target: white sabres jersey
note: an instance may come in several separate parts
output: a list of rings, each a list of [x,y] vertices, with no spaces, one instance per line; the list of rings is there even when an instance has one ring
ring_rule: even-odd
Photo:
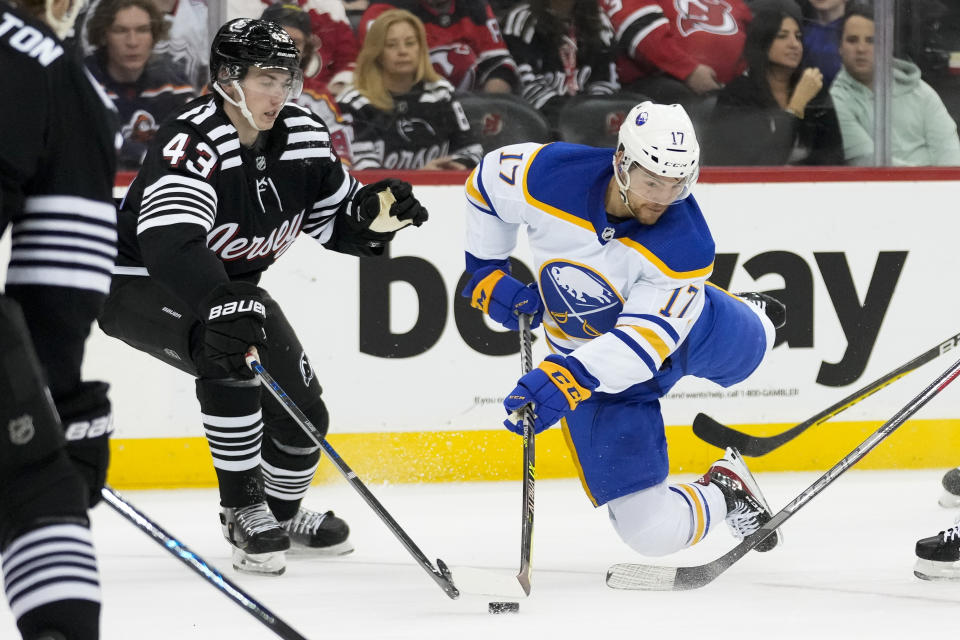
[[[607,186],[613,175],[612,150],[562,143],[541,144],[528,143],[503,147],[487,154],[470,176],[465,186],[467,200],[466,231],[467,270],[471,272],[488,265],[503,263],[516,246],[518,229],[525,224],[534,259],[537,283],[545,308],[543,324],[550,348],[561,354],[575,356],[600,383],[596,391],[615,393],[652,378],[669,355],[683,342],[703,309],[705,282],[713,270],[714,241],[693,195],[671,205],[654,225],[643,225],[632,219],[608,219],[604,204]]]

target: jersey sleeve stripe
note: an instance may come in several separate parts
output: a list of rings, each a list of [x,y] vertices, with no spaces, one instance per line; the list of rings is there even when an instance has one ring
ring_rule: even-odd
[[[66,218],[51,218],[25,220],[17,223],[16,229],[18,233],[31,232],[36,233],[51,232],[55,235],[66,233],[83,237],[101,239],[115,247],[117,239],[116,226],[91,223],[81,220]]]
[[[169,215],[163,212],[176,212],[195,215],[204,220],[212,227],[214,220],[214,216],[212,212],[208,210],[186,202],[175,202],[168,204],[160,204],[160,202],[165,202],[170,199],[165,199],[151,206],[148,211],[144,210],[140,217],[141,222],[143,220],[160,217],[160,214]]]
[[[319,128],[317,122],[309,116],[295,116],[293,117],[285,118],[283,122],[289,128],[301,126],[307,126],[315,128]]]
[[[652,21],[644,27],[639,28],[638,32],[630,39],[629,51],[635,51],[643,40],[659,27],[670,24],[666,18],[661,18]],[[642,25],[636,25],[639,27]]]
[[[242,165],[242,158],[238,155],[233,157],[222,160],[221,165],[221,171],[238,167]]]
[[[310,142],[329,142],[329,134],[327,134],[318,130],[314,130],[310,131],[302,131],[289,133],[287,139],[287,143],[291,145],[299,143]]]
[[[10,263],[7,274],[7,285],[29,285],[52,286],[72,288],[96,291],[105,295],[109,292],[111,277],[109,273],[105,274],[95,273],[91,271],[65,267],[31,266]]]
[[[139,235],[150,229],[158,227],[176,224],[194,224],[203,228],[205,232],[209,232],[213,226],[201,217],[188,214],[173,214],[146,219],[142,214],[137,226],[137,234]]]
[[[341,203],[349,197],[355,185],[359,186],[358,182],[354,177],[347,173],[345,167],[341,166],[341,171],[343,180],[339,188],[333,194],[315,202],[312,207],[312,211],[322,211],[339,207]]]
[[[651,355],[625,333],[619,329],[615,328],[608,332],[620,340],[632,350],[649,369],[652,373],[656,373],[659,368],[659,364],[655,363]]]
[[[48,248],[32,248],[17,245],[11,248],[11,264],[38,263],[72,264],[78,267],[92,267],[106,273],[111,272],[114,264],[114,257],[99,255],[94,253],[63,250]]]
[[[169,174],[162,177],[144,189],[143,198],[145,203],[154,192],[162,188],[169,187],[177,185],[198,191],[197,196],[205,195],[207,200],[215,207],[218,198],[215,189],[209,184],[201,180],[181,175],[173,174]]]
[[[661,7],[651,3],[651,5],[641,8],[627,16],[620,23],[615,35],[615,40],[620,41],[624,36],[627,30],[631,28],[639,19],[645,16],[651,16],[644,23],[661,18],[666,20]]]
[[[643,339],[647,341],[661,359],[661,361],[667,357],[672,352],[673,348],[666,344],[664,340],[652,330],[648,328],[634,325],[616,325],[619,327],[629,327],[639,334]]]
[[[331,158],[331,153],[329,147],[312,147],[302,149],[288,150],[279,156],[280,161],[294,160],[308,158]]]
[[[74,214],[116,225],[116,208],[111,204],[75,196],[55,195],[46,196],[31,196],[26,198],[24,202],[24,213],[61,213]]]
[[[645,314],[620,314],[619,318],[629,318],[631,317],[641,319],[655,324],[663,330],[675,343],[679,343],[680,337],[674,328],[664,319],[655,315]]]
[[[236,151],[240,149],[240,143],[239,138],[232,138],[222,143],[218,144],[216,148],[219,155],[223,155],[232,151]]]

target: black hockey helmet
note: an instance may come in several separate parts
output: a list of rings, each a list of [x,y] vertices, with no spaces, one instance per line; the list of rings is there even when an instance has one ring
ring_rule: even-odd
[[[212,85],[222,82],[242,79],[250,66],[266,69],[283,69],[289,71],[302,85],[302,75],[299,65],[299,53],[293,41],[284,29],[276,23],[259,19],[239,18],[226,23],[219,29],[212,42],[210,58],[210,79]]]

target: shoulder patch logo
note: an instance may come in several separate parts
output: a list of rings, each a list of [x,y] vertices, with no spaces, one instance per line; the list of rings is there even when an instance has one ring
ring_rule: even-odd
[[[738,25],[733,17],[730,5],[724,0],[674,0],[677,16],[677,24],[679,32],[685,37],[697,31],[704,31],[720,35],[732,35],[738,33]]]
[[[623,301],[616,289],[599,273],[586,265],[562,260],[554,260],[544,264],[540,272],[540,289],[548,312],[559,328],[571,338],[592,339],[612,329],[623,307]]]

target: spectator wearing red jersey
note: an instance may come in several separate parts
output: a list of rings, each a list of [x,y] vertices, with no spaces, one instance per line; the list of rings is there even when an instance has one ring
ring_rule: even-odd
[[[300,94],[293,102],[308,108],[321,117],[329,130],[331,145],[343,163],[350,165],[352,161],[352,128],[343,118],[337,105],[334,93],[335,87],[327,83],[321,76],[322,59],[317,49],[317,37],[311,33],[311,15],[297,4],[278,3],[266,6],[260,18],[280,25],[292,39],[301,55],[300,65],[304,78],[304,85]],[[349,75],[352,82],[352,70]]]
[[[352,82],[352,76],[359,45],[348,19],[343,3],[339,0],[231,0],[228,18],[232,19],[237,17],[256,18],[272,5],[279,4],[287,8],[299,8],[309,16],[310,25],[306,32],[313,35],[308,38],[313,61],[308,76],[308,67],[304,67],[304,88],[318,94],[328,94],[332,99]]]
[[[619,53],[617,68],[621,83],[625,88],[651,96],[659,102],[691,103],[698,96],[718,89],[738,76],[745,69],[742,54],[751,13],[744,0],[600,0],[600,5],[612,23],[615,34],[615,46]]]
[[[459,91],[511,92],[519,93],[521,82],[517,67],[503,39],[498,22],[487,0],[390,0],[371,4],[362,17],[357,33],[362,41],[372,21],[385,11],[396,8],[404,9],[412,13],[424,23],[431,62],[438,73],[445,78]]]

